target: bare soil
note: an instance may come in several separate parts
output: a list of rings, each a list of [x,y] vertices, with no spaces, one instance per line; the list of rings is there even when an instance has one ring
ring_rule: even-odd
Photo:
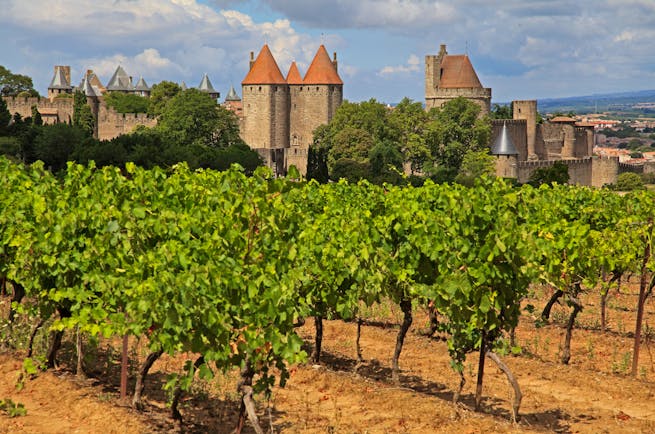
[[[573,335],[572,358],[568,366],[559,362],[569,308],[564,305],[555,305],[548,325],[536,328],[535,320],[550,294],[548,289],[536,290],[535,298],[525,301],[536,306],[536,311],[523,317],[515,335],[523,353],[517,356],[501,356],[517,377],[523,393],[520,422],[513,424],[510,420],[512,392],[503,373],[487,358],[485,371],[483,404],[480,412],[473,411],[478,354],[471,354],[465,367],[466,383],[459,405],[451,404],[459,379],[450,367],[446,343],[441,340],[422,336],[418,331],[426,325],[427,318],[421,308],[416,310],[414,324],[406,339],[400,361],[401,385],[392,385],[390,367],[399,322],[402,316],[399,308],[388,303],[365,312],[369,324],[363,327],[361,341],[365,362],[357,366],[355,343],[357,324],[339,321],[324,321],[324,356],[321,365],[296,365],[285,388],[276,388],[269,401],[258,399],[260,421],[265,430],[280,433],[489,433],[559,432],[564,433],[655,433],[655,303],[651,300],[647,303],[639,372],[635,379],[630,374],[637,287],[631,283],[608,298],[608,331],[600,333],[599,297],[594,293],[584,297],[585,308],[578,318]],[[21,353],[0,353],[0,400],[8,398],[25,405],[28,415],[10,418],[0,410],[0,433],[106,433],[231,432],[236,425],[239,404],[236,392],[236,373],[221,376],[210,382],[199,382],[182,402],[183,423],[174,422],[166,405],[167,396],[162,387],[169,372],[179,372],[186,359],[193,360],[192,354],[172,358],[162,357],[153,367],[146,388],[146,410],[138,413],[118,399],[118,345],[112,350],[98,350],[98,361],[86,368],[92,377],[80,380],[70,372],[66,359],[73,359],[65,350],[61,357],[65,362],[60,369],[41,373],[25,382],[25,387],[19,392],[15,386],[21,371]],[[132,341],[130,351],[132,373],[146,356],[142,343]],[[310,319],[300,332],[313,343],[313,323]]]

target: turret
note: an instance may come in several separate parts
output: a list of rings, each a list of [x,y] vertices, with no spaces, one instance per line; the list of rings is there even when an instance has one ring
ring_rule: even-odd
[[[504,122],[501,132],[492,146],[490,151],[491,155],[496,156],[496,176],[506,178],[518,178],[518,173],[517,166],[519,153],[508,132],[506,124]]]

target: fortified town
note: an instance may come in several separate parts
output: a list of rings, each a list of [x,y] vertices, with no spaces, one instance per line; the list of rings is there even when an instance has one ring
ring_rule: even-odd
[[[296,63],[292,62],[285,78],[268,46],[264,45],[256,58],[251,51],[249,69],[242,82],[242,99],[231,86],[223,105],[238,115],[242,139],[261,156],[265,164],[277,174],[283,174],[294,164],[302,174],[306,174],[308,153],[315,128],[330,122],[343,99],[343,82],[339,75],[336,52],[331,59],[323,44],[319,48],[303,77]],[[536,100],[512,101],[513,119],[494,120],[490,152],[497,158],[496,172],[498,176],[516,179],[525,183],[536,169],[550,166],[559,161],[568,167],[570,183],[598,187],[616,182],[619,171],[618,157],[593,156],[594,124],[578,122],[569,117],[556,117],[548,121],[538,122]],[[36,106],[46,124],[69,122],[73,116],[73,99],[69,96],[76,90],[83,91],[97,121],[95,135],[101,141],[132,132],[139,124],[151,128],[158,120],[145,114],[120,114],[103,102],[105,92],[124,92],[149,97],[150,89],[142,77],[134,84],[131,76],[119,65],[106,87],[92,70],[87,70],[77,88],[71,85],[70,66],[55,66],[47,98],[5,97],[9,112],[31,117],[32,106]],[[492,89],[483,87],[468,56],[464,54],[449,55],[445,45],[441,45],[438,55],[425,55],[425,109],[438,107],[455,98],[463,97],[479,104],[482,116],[490,114]],[[220,97],[205,73],[197,89],[216,99]]]

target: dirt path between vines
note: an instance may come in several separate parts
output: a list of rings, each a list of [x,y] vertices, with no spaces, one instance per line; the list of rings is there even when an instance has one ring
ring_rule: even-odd
[[[270,403],[258,400],[262,426],[277,433],[513,433],[536,432],[585,433],[655,433],[655,369],[646,349],[640,363],[642,374],[638,380],[626,376],[621,356],[631,344],[628,337],[577,329],[574,334],[571,365],[559,365],[556,355],[563,336],[562,328],[554,325],[537,329],[526,319],[516,333],[525,350],[521,357],[504,356],[504,360],[516,375],[524,395],[519,424],[509,422],[512,393],[504,375],[491,361],[487,360],[482,412],[473,411],[477,354],[471,354],[465,369],[466,383],[460,405],[450,403],[459,379],[450,367],[446,343],[417,335],[416,328],[424,324],[418,313],[417,319],[407,338],[400,362],[401,386],[391,385],[389,368],[397,331],[395,327],[364,326],[361,341],[365,362],[355,371],[355,324],[332,320],[324,323],[324,357],[321,365],[305,365],[294,367],[286,388],[275,388]],[[184,363],[183,357],[172,359],[164,357],[156,363],[146,389],[146,412],[138,413],[119,403],[116,397],[117,370],[114,362],[109,384],[91,380],[80,381],[65,370],[41,373],[36,378],[26,381],[24,389],[17,392],[15,385],[22,366],[19,357],[0,354],[0,400],[8,398],[25,405],[27,416],[10,418],[0,410],[0,433],[203,433],[207,432],[230,433],[236,424],[238,406],[234,374],[220,377],[210,384],[200,384],[183,401],[181,409],[186,422],[181,427],[171,419],[161,387],[167,374],[178,370]],[[312,342],[312,320],[300,330],[308,342]],[[130,353],[141,360],[145,355],[141,348],[133,348]],[[651,324],[655,318],[651,308],[647,314]]]

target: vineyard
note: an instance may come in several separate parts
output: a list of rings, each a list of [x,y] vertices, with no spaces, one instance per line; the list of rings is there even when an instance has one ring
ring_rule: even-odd
[[[275,424],[269,404],[285,394],[279,386],[298,389],[297,380],[309,381],[314,364],[352,371],[401,388],[419,389],[448,401],[443,407],[485,411],[490,407],[484,367],[497,366],[512,393],[497,418],[548,428],[520,412],[525,393],[520,380],[536,367],[506,359],[533,357],[556,358],[564,375],[576,375],[564,369],[579,352],[574,327],[596,330],[607,341],[630,338],[630,349],[615,354],[613,371],[635,377],[652,390],[653,366],[639,350],[653,335],[646,308],[654,285],[655,259],[652,254],[654,196],[646,191],[620,195],[610,191],[567,186],[517,188],[498,180],[481,180],[473,187],[427,183],[421,187],[326,184],[274,177],[262,168],[249,177],[236,167],[224,172],[192,171],[182,164],[171,171],[142,169],[128,163],[125,169],[72,165],[58,178],[37,163],[27,168],[2,159],[0,166],[0,272],[3,296],[13,301],[2,313],[1,345],[24,351],[20,387],[42,371],[57,367],[67,342],[72,342],[78,374],[89,364],[88,342],[140,342],[144,354],[134,372],[131,405],[136,409],[145,409],[144,391],[154,394],[148,373],[163,360],[176,360],[166,379],[157,382],[168,398],[174,420],[184,419],[180,404],[195,387],[232,376],[235,393],[233,416],[204,429],[264,432]],[[632,288],[634,302],[621,317],[622,331],[608,325],[608,313],[626,287]],[[555,355],[544,341],[555,323],[565,332]],[[426,367],[448,359],[451,371],[449,380],[434,378]],[[388,343],[390,363],[372,347],[368,333],[380,334],[375,340]],[[602,344],[587,340],[586,357],[593,353]],[[390,306],[390,315],[371,314],[382,306]],[[464,390],[471,378],[476,384],[470,397]],[[12,400],[5,412],[21,412]],[[127,394],[124,369],[120,392]],[[351,343],[343,348],[334,345],[339,340]],[[432,349],[416,352],[415,345]],[[40,335],[47,344],[36,345]]]

